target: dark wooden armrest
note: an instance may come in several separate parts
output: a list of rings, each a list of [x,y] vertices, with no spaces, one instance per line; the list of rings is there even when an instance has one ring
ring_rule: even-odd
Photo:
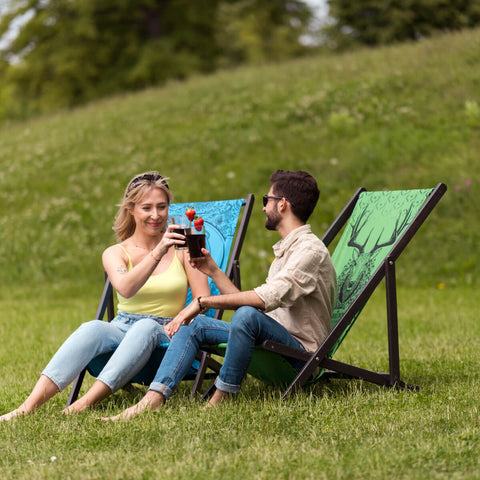
[[[270,340],[267,340],[262,343],[262,348],[269,351],[288,357],[293,358],[298,360],[307,361],[311,358],[312,354],[305,351],[284,345]]]

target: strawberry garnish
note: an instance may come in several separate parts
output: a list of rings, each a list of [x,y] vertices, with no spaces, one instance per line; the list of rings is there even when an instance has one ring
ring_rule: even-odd
[[[203,218],[197,216],[194,222],[194,227],[197,231],[201,231],[203,227],[204,223],[204,222]]]
[[[194,207],[190,207],[186,210],[185,214],[189,220],[189,221],[193,221],[195,217],[195,212],[196,214]]]

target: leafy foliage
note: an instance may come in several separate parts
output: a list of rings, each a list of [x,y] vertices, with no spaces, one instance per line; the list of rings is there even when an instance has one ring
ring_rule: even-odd
[[[183,79],[195,72],[211,72],[219,66],[286,58],[301,54],[306,49],[298,42],[310,16],[310,10],[301,1],[281,0],[266,3],[259,0],[101,0],[12,0],[10,10],[0,21],[0,38],[17,18],[28,13],[29,19],[20,29],[15,39],[0,52],[3,59],[4,81],[0,85],[4,96],[11,95],[3,107],[5,113],[24,115],[33,112],[73,106],[101,97],[163,83],[169,79]]]
[[[331,17],[335,18],[335,23],[327,29],[330,39],[336,46],[345,47],[354,43],[358,43],[373,46],[408,40],[415,40],[432,35],[436,32],[450,31],[474,27],[480,24],[480,0],[395,0],[386,2],[382,0],[368,0],[360,2],[353,2],[349,0],[328,0]]]

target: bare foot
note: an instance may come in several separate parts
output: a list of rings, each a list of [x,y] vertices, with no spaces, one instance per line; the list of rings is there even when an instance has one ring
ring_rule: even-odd
[[[77,413],[78,414],[89,408],[90,408],[94,407],[86,403],[82,398],[76,401],[68,407],[62,410],[61,413],[68,415],[73,413]]]
[[[229,397],[230,399],[230,394],[227,392],[222,391],[217,389],[209,401],[205,406],[204,409],[216,407],[226,402]]]
[[[62,411],[63,414],[81,413],[85,410],[94,408],[98,403],[109,396],[112,392],[110,388],[106,384],[99,380],[96,380],[90,389],[83,396],[79,398],[73,403]]]
[[[145,411],[155,411],[161,409],[165,402],[165,397],[161,393],[151,390],[149,390],[143,398],[135,405],[126,409],[118,415],[109,417],[103,417],[100,419],[104,422],[122,420],[128,420],[141,413]]]
[[[0,422],[9,421],[19,416],[27,415],[29,413],[22,410],[20,409],[22,408],[18,408],[8,413],[1,416],[0,417]]]

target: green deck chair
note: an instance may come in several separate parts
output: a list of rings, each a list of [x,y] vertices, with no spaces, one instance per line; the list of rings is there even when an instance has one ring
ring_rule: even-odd
[[[440,182],[435,188],[412,190],[367,192],[363,187],[358,190],[322,238],[327,247],[345,225],[344,231],[332,256],[332,260],[337,271],[339,295],[332,317],[332,330],[317,351],[311,354],[270,341],[256,347],[248,373],[264,382],[285,387],[283,398],[294,393],[304,386],[322,378],[355,378],[386,386],[406,387],[400,379],[395,263],[406,246],[446,191],[446,186]],[[337,361],[332,358],[368,300],[383,278],[386,282],[389,365],[389,373],[378,373]],[[299,373],[292,368],[287,358],[305,360],[305,365]],[[224,356],[226,344],[205,347],[207,351]],[[212,385],[203,396],[207,397],[211,393]],[[217,371],[221,364],[216,364]]]
[[[238,288],[241,288],[239,259],[254,201],[254,196],[250,194],[244,199],[240,199],[204,202],[170,204],[169,215],[183,215],[189,206],[194,206],[196,213],[204,219],[206,236],[206,247],[222,270],[229,276]],[[96,377],[105,365],[112,354],[108,353],[94,358],[87,367],[74,381],[70,395],[67,402],[67,407],[77,399],[86,371]],[[168,344],[162,344],[154,352],[150,360],[140,372],[132,378],[131,383],[146,384],[151,383],[160,364]],[[105,275],[105,283],[95,318],[103,320],[106,312],[107,321],[111,321],[115,316],[114,298],[113,289],[107,275]],[[200,388],[202,378],[196,375],[199,364],[205,368],[210,365],[210,355],[205,352],[199,352],[198,359],[193,365],[188,378],[195,380],[191,391],[194,392]],[[209,310],[206,314],[215,318],[221,318],[223,312],[219,310]],[[219,293],[218,289],[211,279],[209,279],[210,292],[214,295]],[[187,305],[192,300],[191,293],[189,288],[187,299]],[[213,365],[217,365],[212,359]]]

